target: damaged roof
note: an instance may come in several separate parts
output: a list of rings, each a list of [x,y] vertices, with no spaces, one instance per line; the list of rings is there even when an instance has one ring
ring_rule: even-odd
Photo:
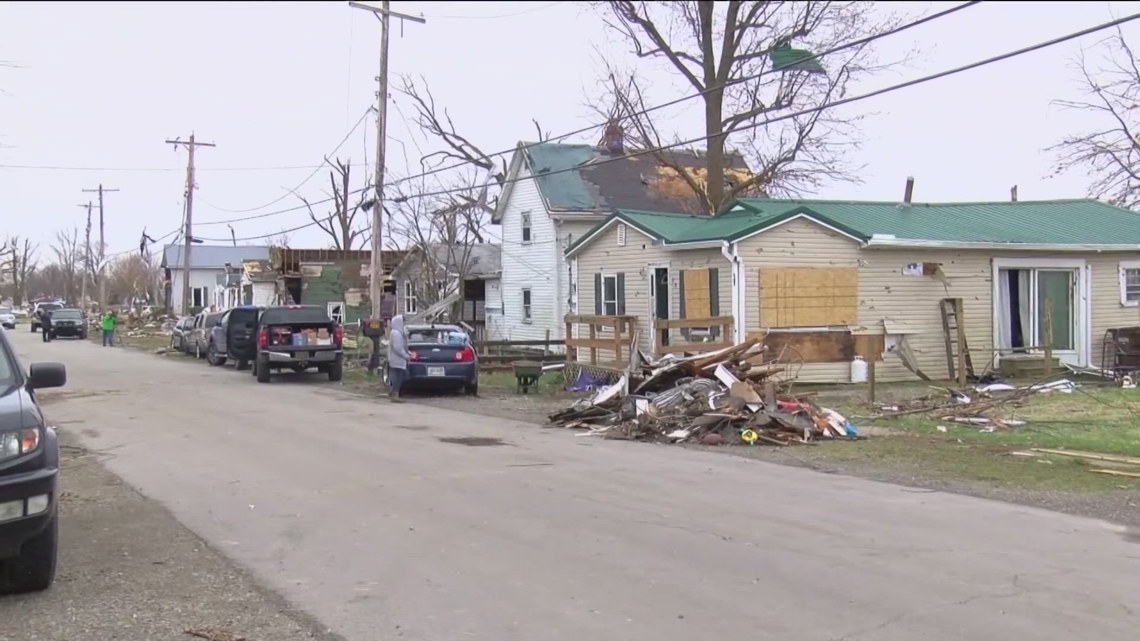
[[[708,210],[695,195],[686,181],[656,155],[613,155],[586,144],[542,143],[519,143],[527,165],[550,211],[607,213],[619,209],[626,209],[706,215]],[[669,161],[683,168],[695,179],[702,182],[707,174],[704,152],[692,150],[669,150],[658,153],[666,155]],[[752,175],[743,157],[737,153],[728,153],[726,159],[730,181],[747,179]]]
[[[269,259],[263,260],[249,260],[243,261],[242,265],[246,278],[252,282],[259,282],[276,281],[277,275],[275,271],[271,268]]]
[[[465,275],[469,278],[487,278],[496,277],[501,274],[501,245],[489,243],[481,243],[467,246],[438,243],[431,246],[431,254],[435,262],[446,266],[449,271],[459,271],[458,264],[466,263]],[[406,262],[412,260],[416,254],[409,252],[408,257],[393,271],[400,272],[404,268]]]
[[[269,248],[261,246],[228,246],[194,245],[190,253],[191,269],[222,269],[227,263],[236,266],[248,259],[259,260],[269,258]],[[182,268],[183,245],[166,245],[163,251],[162,266],[168,268]]]
[[[712,218],[646,211],[619,210],[576,242],[567,252],[574,253],[587,244],[608,226],[620,220],[665,245],[738,240],[797,218],[809,219],[866,244],[930,245],[935,244],[964,246],[1001,244],[1011,248],[1048,246],[1063,249],[1067,247],[1140,248],[1140,213],[1089,199],[1039,201],[950,203],[914,203],[820,200],[740,199],[724,212]]]

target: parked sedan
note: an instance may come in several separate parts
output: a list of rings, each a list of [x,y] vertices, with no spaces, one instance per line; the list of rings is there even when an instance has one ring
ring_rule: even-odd
[[[16,317],[12,308],[5,306],[0,306],[0,324],[3,328],[11,330],[15,329]]]
[[[86,317],[82,311],[78,309],[63,308],[51,311],[51,337],[72,337],[86,339],[88,335],[88,327]]]
[[[449,388],[463,391],[469,395],[478,395],[479,368],[477,355],[468,335],[463,329],[455,325],[435,324],[431,325],[410,325],[405,327],[409,351],[408,376],[403,388]],[[385,367],[384,382],[388,383],[388,373]]]
[[[184,353],[189,353],[192,351],[190,341],[190,335],[194,326],[195,316],[185,316],[177,321],[172,329],[171,338],[171,348]]]

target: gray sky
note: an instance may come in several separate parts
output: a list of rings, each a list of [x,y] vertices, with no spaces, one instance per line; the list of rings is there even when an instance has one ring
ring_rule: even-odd
[[[133,3],[0,2],[0,58],[23,66],[0,71],[0,233],[28,235],[46,244],[59,228],[83,225],[84,188],[120,188],[106,199],[109,251],[135,248],[143,227],[155,238],[180,226],[186,151],[175,151],[163,140],[191,134],[219,146],[199,151],[195,236],[229,239],[227,225],[208,222],[272,213],[301,204],[288,190],[300,184],[356,123],[374,98],[380,23],[371,14],[333,2],[171,2]],[[1004,200],[1015,183],[1022,199],[1083,197],[1087,181],[1080,174],[1047,179],[1052,157],[1042,150],[1065,134],[1092,126],[1087,115],[1051,106],[1052,99],[1075,97],[1080,90],[1069,64],[1081,45],[1092,47],[1101,37],[1093,37],[846,107],[849,113],[872,114],[861,127],[866,144],[856,159],[866,165],[862,185],[834,184],[816,195],[829,198],[897,199],[908,175],[916,176],[916,201]],[[627,57],[593,11],[574,2],[397,2],[393,10],[426,16],[427,25],[394,23],[390,73],[422,75],[463,133],[489,153],[535,137],[532,117],[556,135],[593,122],[585,103],[596,90],[601,56]],[[892,57],[917,46],[920,53],[909,66],[860,84],[858,93],[1015,49],[1137,11],[1140,2],[990,2],[879,42],[882,57]],[[399,176],[410,172],[402,151],[416,164],[418,142],[402,121],[409,105],[398,96],[390,113],[390,169]],[[232,224],[239,238],[273,233],[310,222],[306,211],[298,210]],[[338,152],[358,164],[372,158],[374,122],[370,117]],[[701,132],[697,100],[670,112],[670,123],[686,139]],[[690,92],[664,72],[651,78],[657,102]],[[326,246],[328,238],[314,227],[289,234],[295,246]],[[307,197],[321,199],[329,178],[324,170],[298,190]],[[940,10],[956,3],[889,3],[914,14]],[[1125,34],[1140,35],[1134,22]]]

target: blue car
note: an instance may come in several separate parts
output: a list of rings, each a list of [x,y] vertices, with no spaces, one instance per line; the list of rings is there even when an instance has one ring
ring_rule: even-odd
[[[473,396],[478,394],[479,365],[476,351],[467,333],[459,326],[447,324],[405,325],[409,353],[408,376],[403,389],[450,388]],[[384,382],[388,384],[388,373],[385,367]]]

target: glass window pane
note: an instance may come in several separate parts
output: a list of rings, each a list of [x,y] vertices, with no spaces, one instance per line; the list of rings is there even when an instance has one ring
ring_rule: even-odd
[[[1052,327],[1053,350],[1075,350],[1074,335],[1074,304],[1072,293],[1075,272],[1065,271],[1048,271],[1042,270],[1037,272],[1038,320],[1038,329],[1037,344],[1043,348],[1046,344],[1046,318],[1048,314]]]

